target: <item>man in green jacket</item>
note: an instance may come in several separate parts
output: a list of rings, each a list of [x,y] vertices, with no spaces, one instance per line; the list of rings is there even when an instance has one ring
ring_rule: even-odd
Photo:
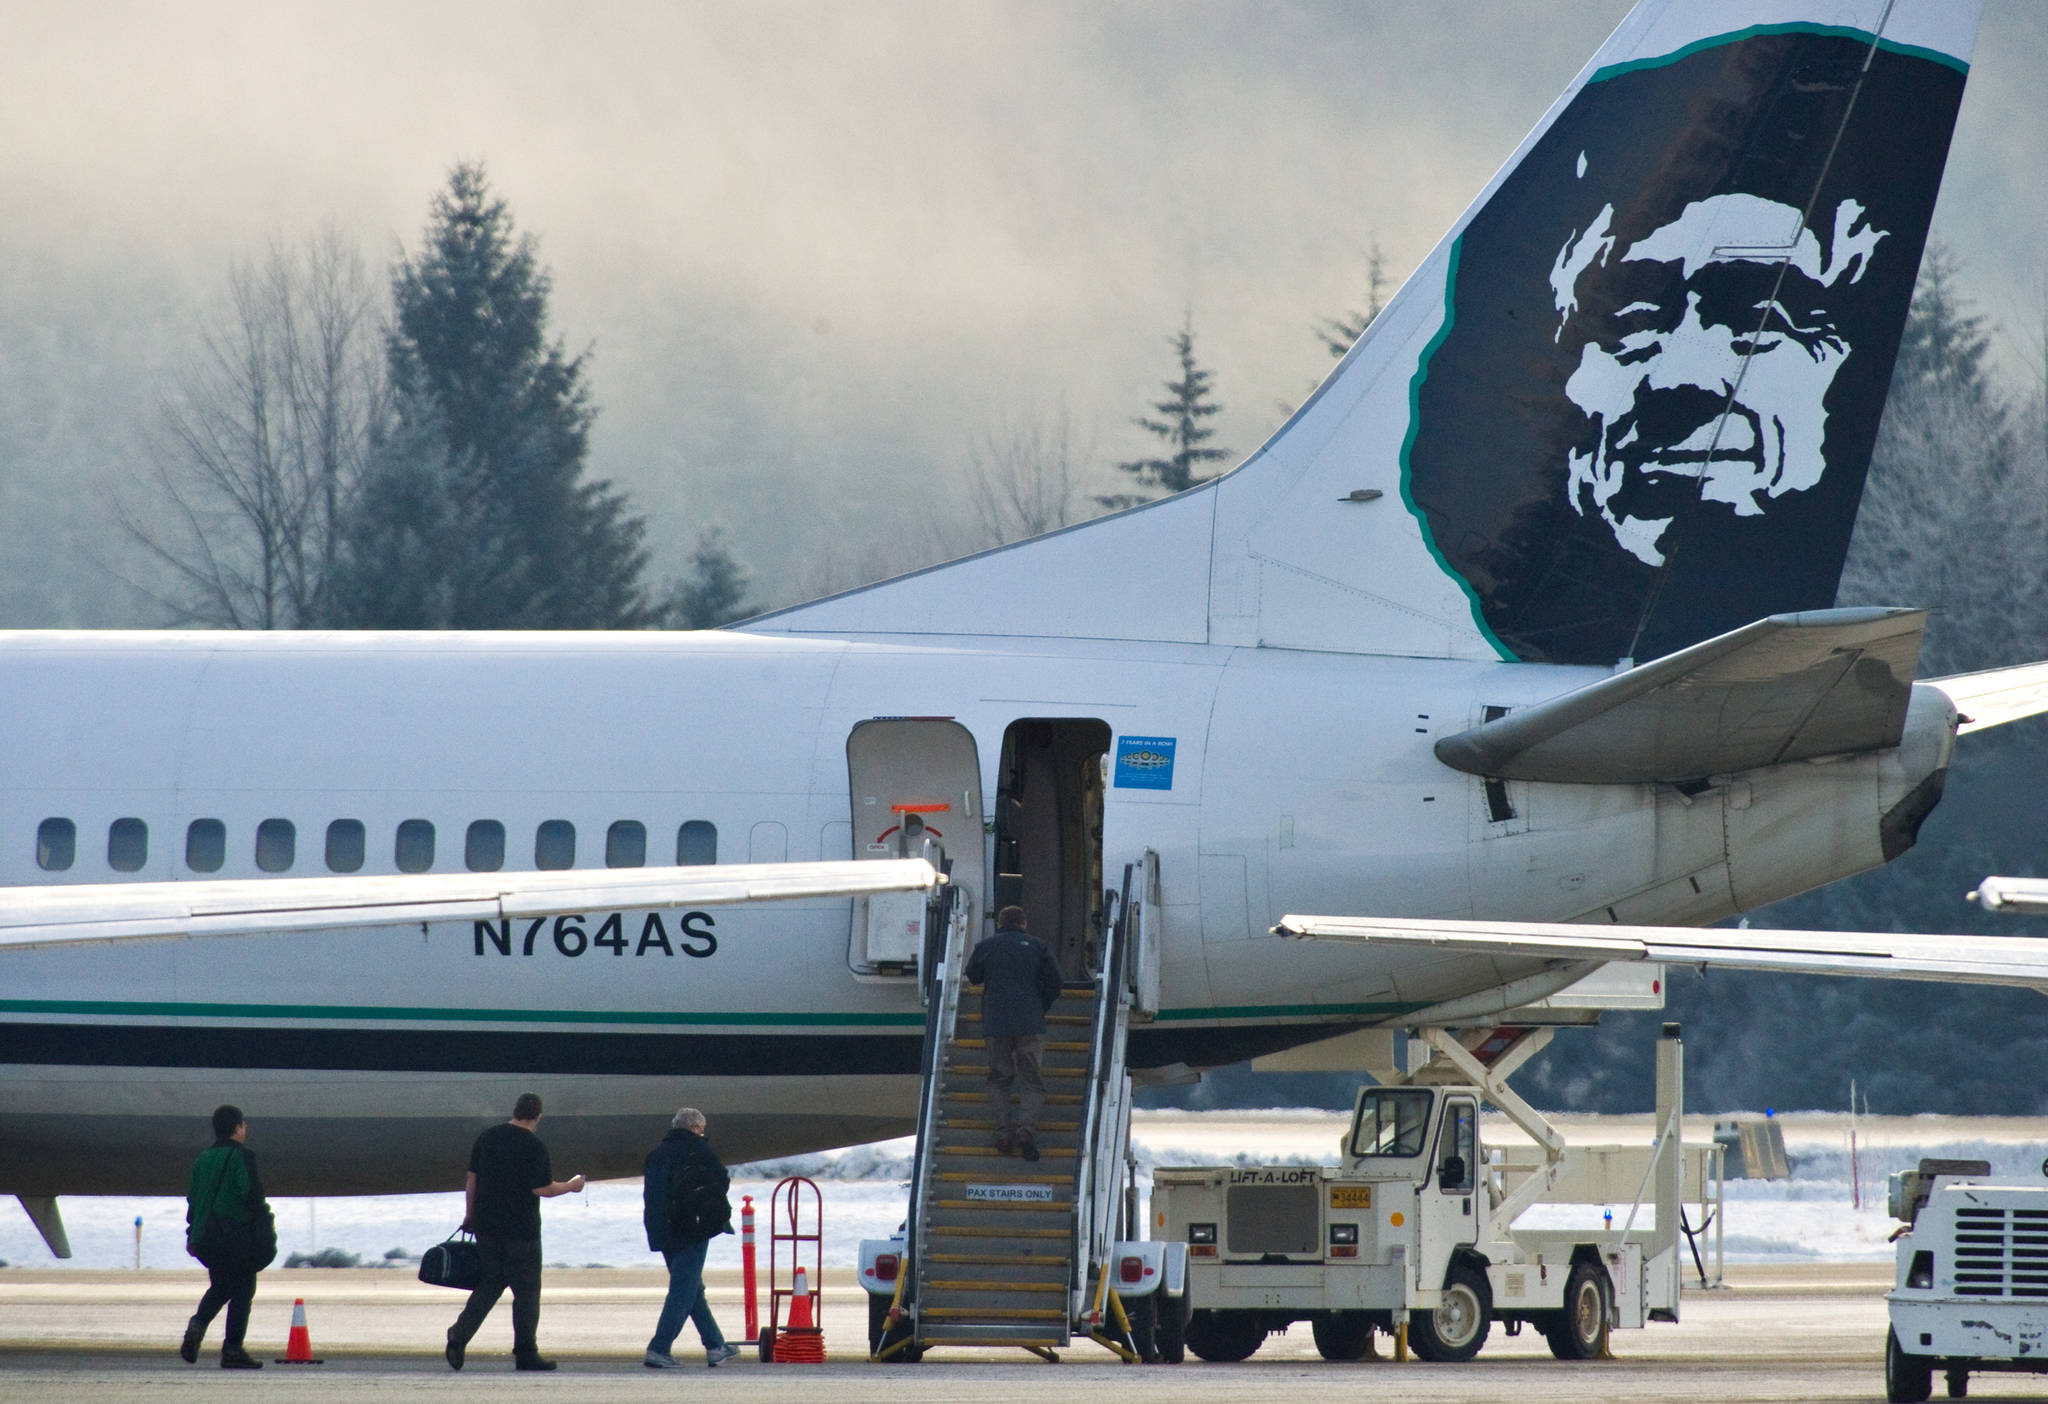
[[[247,1123],[239,1107],[223,1104],[211,1114],[215,1142],[195,1161],[188,1186],[188,1251],[208,1266],[210,1285],[189,1322],[179,1350],[186,1363],[194,1363],[206,1330],[223,1305],[228,1307],[220,1366],[225,1369],[258,1369],[262,1364],[247,1353],[243,1345],[259,1270],[274,1256],[274,1238],[266,1251],[261,1242],[271,1237],[271,1218],[253,1155],[246,1149]]]

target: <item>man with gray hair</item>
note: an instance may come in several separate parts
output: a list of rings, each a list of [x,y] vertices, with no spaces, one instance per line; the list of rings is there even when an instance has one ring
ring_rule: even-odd
[[[698,1108],[683,1107],[674,1114],[669,1132],[646,1157],[643,1174],[643,1218],[649,1249],[663,1254],[669,1273],[669,1290],[642,1363],[652,1369],[674,1368],[677,1364],[670,1352],[686,1318],[695,1325],[706,1353],[706,1366],[715,1367],[739,1355],[738,1347],[726,1343],[708,1305],[703,1286],[703,1268],[710,1238],[732,1232],[728,1173],[704,1137],[708,1120]]]

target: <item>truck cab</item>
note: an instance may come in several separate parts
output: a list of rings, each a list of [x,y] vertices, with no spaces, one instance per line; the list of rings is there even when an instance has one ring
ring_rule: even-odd
[[[1972,1372],[2048,1373],[2048,1186],[1995,1184],[1986,1161],[1928,1159],[1891,1177],[1888,1208],[1897,1220],[1895,1286],[1887,1297],[1889,1321],[1885,1358],[1887,1398],[1895,1404],[1916,1404],[1930,1397],[1934,1372],[1944,1372],[1949,1397],[1963,1397]]]

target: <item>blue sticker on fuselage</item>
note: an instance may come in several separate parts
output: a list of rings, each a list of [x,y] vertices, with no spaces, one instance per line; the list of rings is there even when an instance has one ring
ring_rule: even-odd
[[[1170,790],[1172,785],[1176,737],[1123,736],[1118,738],[1113,785],[1117,788]]]

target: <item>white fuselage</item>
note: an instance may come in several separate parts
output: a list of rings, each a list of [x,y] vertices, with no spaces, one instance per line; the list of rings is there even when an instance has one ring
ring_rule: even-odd
[[[414,868],[431,824],[431,871],[463,871],[472,823],[502,824],[505,868],[533,868],[541,825],[573,825],[575,867],[604,867],[612,824],[643,825],[648,863],[670,863],[683,824],[713,825],[722,862],[845,859],[875,836],[854,833],[845,743],[856,724],[880,716],[951,716],[972,732],[989,796],[1006,727],[1021,718],[1099,718],[1113,735],[1174,738],[1170,788],[1106,788],[1101,857],[1109,885],[1149,849],[1159,856],[1160,1011],[1131,1041],[1135,1065],[1217,1065],[1366,1024],[1483,1018],[1557,988],[1530,963],[1276,940],[1266,929],[1287,911],[1700,924],[1882,862],[1879,819],[1948,759],[1945,736],[1881,753],[1756,771],[1690,795],[1654,786],[1509,785],[1510,817],[1431,753],[1435,739],[1599,676],[1594,670],[1187,645],[1015,639],[900,642],[710,634],[215,635],[17,634],[0,639],[0,688],[13,739],[0,763],[0,883],[259,877],[258,833],[277,876],[325,876],[329,825],[360,821],[366,874],[398,872],[397,833],[407,823]],[[913,981],[854,971],[847,900],[732,908],[659,923],[633,911],[485,932],[472,923],[10,952],[0,990],[0,1192],[162,1192],[177,1188],[205,1114],[231,1100],[259,1127],[270,1188],[290,1194],[459,1185],[469,1139],[527,1088],[543,1094],[556,1165],[597,1175],[630,1174],[674,1105],[702,1106],[734,1161],[902,1134],[913,1122],[922,1018]],[[196,820],[219,821],[221,867],[195,873],[187,840]],[[52,869],[45,820],[70,821],[70,866]]]

